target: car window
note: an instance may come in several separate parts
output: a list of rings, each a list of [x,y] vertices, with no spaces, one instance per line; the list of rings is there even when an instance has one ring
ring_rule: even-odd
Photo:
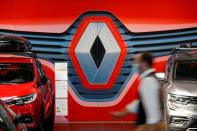
[[[38,60],[37,63],[38,71],[41,77],[45,77],[45,73],[41,64]]]
[[[165,78],[168,79],[170,74],[171,64],[172,63],[171,60],[172,62],[171,58],[170,58],[167,63],[165,70],[166,74],[165,72]]]
[[[191,81],[189,80],[193,81],[193,80],[197,81],[197,61],[177,61],[175,65],[174,71],[174,75],[173,75],[175,80],[187,80]]]
[[[0,84],[18,83],[24,83],[33,81],[34,77],[33,67],[31,63],[0,63]]]

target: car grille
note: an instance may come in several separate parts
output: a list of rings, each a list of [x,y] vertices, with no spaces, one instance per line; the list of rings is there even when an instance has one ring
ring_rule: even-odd
[[[86,101],[110,101],[118,96],[123,89],[134,72],[132,66],[134,55],[139,52],[148,51],[152,52],[156,57],[162,56],[169,55],[173,48],[179,47],[180,43],[184,42],[189,41],[193,43],[193,45],[197,46],[197,28],[184,29],[180,30],[163,31],[142,33],[134,33],[130,31],[112,14],[108,12],[96,12],[87,12],[82,15],[71,25],[69,29],[62,33],[47,33],[29,32],[25,32],[6,30],[0,30],[0,34],[13,34],[21,36],[27,38],[32,44],[32,51],[37,53],[38,57],[46,58],[56,62],[66,61],[68,64],[68,68],[69,82],[70,86],[74,89],[75,93],[82,99]],[[124,40],[127,45],[127,49],[128,51],[124,60],[124,63],[117,79],[113,86],[110,90],[103,91],[103,90],[96,91],[87,89],[83,86],[68,54],[68,50],[71,42],[76,32],[76,31],[85,16],[107,16],[111,18],[116,25]]]
[[[194,124],[190,127],[192,128],[196,128],[197,130],[197,122],[193,123]]]
[[[196,121],[193,123],[192,124],[187,130],[188,131],[197,131],[197,121]]]
[[[196,105],[197,103],[197,97],[194,97],[190,99],[188,103],[191,104],[192,104]]]

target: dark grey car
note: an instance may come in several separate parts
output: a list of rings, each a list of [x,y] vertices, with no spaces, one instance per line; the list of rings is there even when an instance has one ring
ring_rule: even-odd
[[[19,116],[16,115],[4,102],[0,100],[0,131],[27,131],[27,129],[25,125],[20,122]]]
[[[178,50],[177,48],[175,52],[168,60],[165,72],[165,77],[161,79],[163,82],[164,96],[165,112],[167,121],[168,129],[171,130],[192,131],[197,130],[197,48],[179,48]]]

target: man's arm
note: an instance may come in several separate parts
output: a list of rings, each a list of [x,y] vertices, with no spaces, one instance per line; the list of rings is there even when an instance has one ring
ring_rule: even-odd
[[[124,108],[122,110],[118,111],[111,112],[112,116],[119,118],[120,118],[132,113],[137,113],[138,108],[139,100],[135,100],[129,104]]]

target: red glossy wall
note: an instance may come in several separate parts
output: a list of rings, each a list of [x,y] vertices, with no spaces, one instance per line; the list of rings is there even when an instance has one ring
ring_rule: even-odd
[[[110,12],[120,20],[129,31],[134,32],[145,32],[160,31],[193,27],[197,27],[197,0],[84,0],[17,0],[0,0],[0,29],[13,30],[19,31],[34,32],[59,33],[66,31],[80,15],[88,11],[106,11]],[[122,98],[121,101],[111,106],[106,107],[102,107],[97,103],[97,107],[90,107],[84,106],[74,100],[69,92],[69,103],[68,101],[69,110],[68,108],[69,113],[67,117],[69,121],[115,121],[134,120],[135,116],[131,115],[125,118],[121,119],[115,119],[111,117],[110,113],[111,111],[120,109],[130,102],[134,99],[138,97],[137,88],[139,81],[135,80],[129,89]],[[167,59],[167,57],[159,59],[155,65],[158,71],[164,70],[164,66]]]
[[[41,0],[0,0],[0,29],[12,29],[29,31],[44,32],[63,32],[83,13],[89,11],[108,11],[112,13],[121,20],[129,30],[133,32],[144,32],[149,31],[162,30],[175,29],[183,27],[191,27],[196,26],[197,20],[197,16],[196,12],[197,2],[196,0],[136,0],[115,0],[88,0],[84,1],[80,0]]]

